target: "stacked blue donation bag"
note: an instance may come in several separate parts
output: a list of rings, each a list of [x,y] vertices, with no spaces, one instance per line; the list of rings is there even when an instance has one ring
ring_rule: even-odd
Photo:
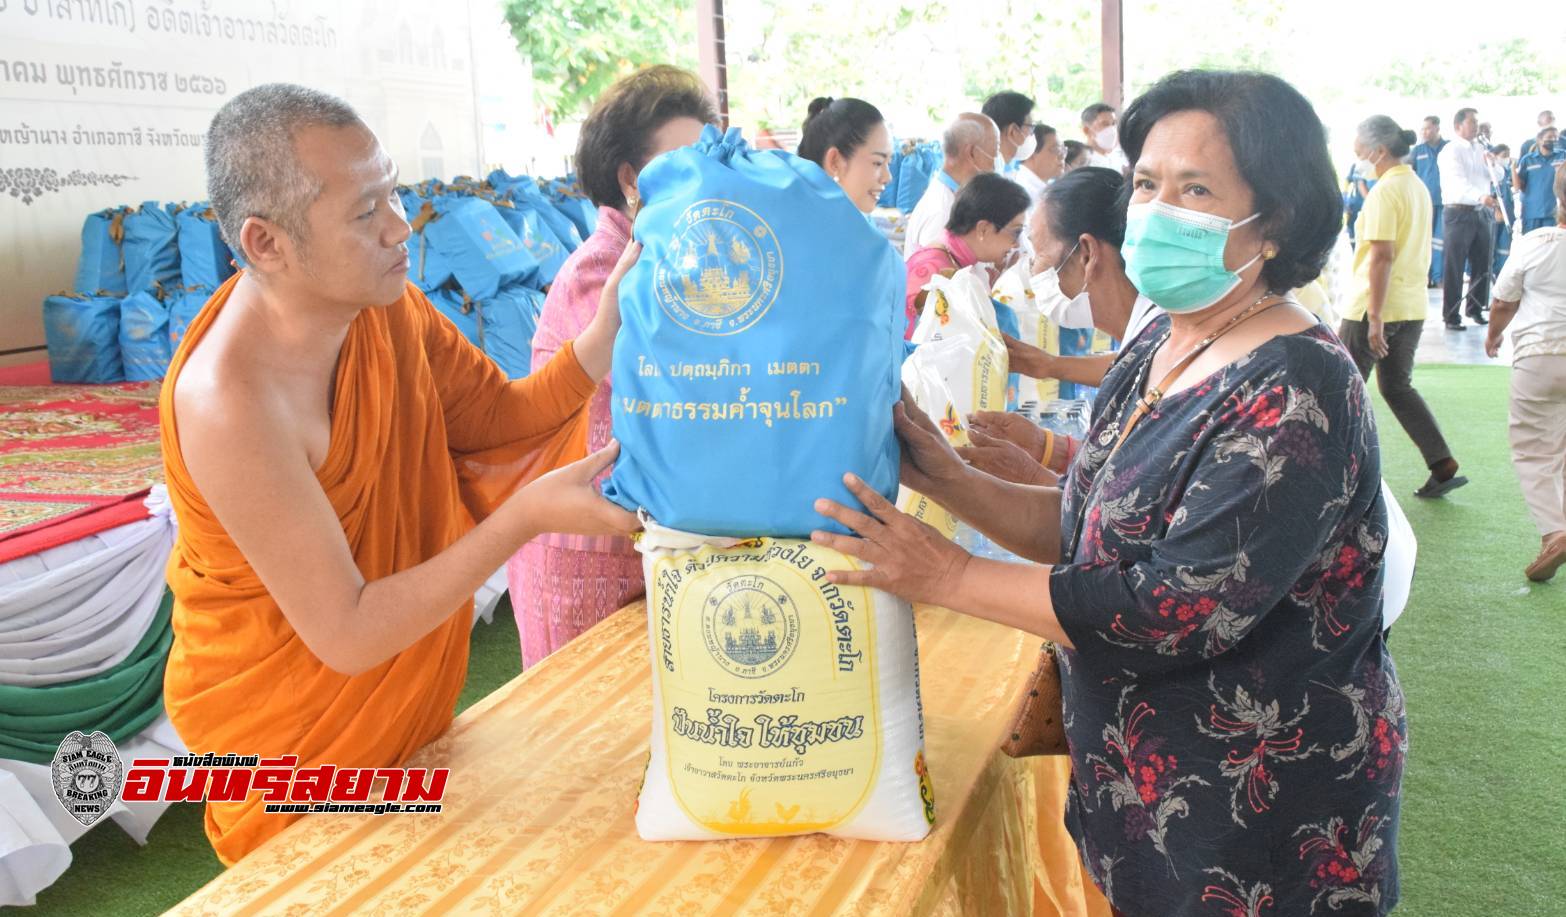
[[[72,292],[56,294],[45,299],[43,314],[53,381],[76,383],[105,383],[161,379],[186,324],[217,287],[235,272],[234,260],[208,203],[180,204],[149,201],[137,206],[118,206],[89,214],[84,220],[79,258]]]
[[[803,537],[815,528],[837,528],[812,508],[818,496],[858,505],[841,480],[850,471],[891,500],[898,484],[898,453],[890,411],[899,394],[905,275],[900,257],[817,165],[782,151],[750,149],[736,129],[724,134],[709,126],[697,144],[656,157],[641,173],[635,236],[645,248],[619,288],[622,325],[614,350],[612,418],[621,453],[603,493],[624,508],[645,510],[660,524],[705,535]]]
[[[446,181],[432,180],[397,189],[412,231],[409,241],[409,279],[428,295],[434,307],[511,378],[520,378],[530,373],[532,343],[547,290],[583,237],[571,214],[585,221],[579,189],[570,178],[545,182],[496,170],[482,181],[464,175]]]
[[[226,243],[209,202],[178,204],[149,201],[137,206],[114,206],[88,215],[84,220],[79,258],[72,291],[49,296],[42,307],[53,380],[61,382],[104,383],[161,379],[193,318],[238,268],[238,258]],[[413,232],[409,242],[409,279],[431,296],[432,302],[512,378],[524,377],[531,369],[531,344],[548,287],[582,238],[573,217],[585,223],[590,209],[571,177],[543,182],[503,174],[508,190],[502,194],[488,183],[459,177],[449,183],[433,179],[397,190]]]

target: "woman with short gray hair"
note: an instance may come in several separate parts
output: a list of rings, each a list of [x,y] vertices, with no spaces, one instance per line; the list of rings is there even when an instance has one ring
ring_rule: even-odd
[[[1431,474],[1414,495],[1436,499],[1468,482],[1457,474],[1458,466],[1427,403],[1412,385],[1411,374],[1428,307],[1425,283],[1431,258],[1432,206],[1429,193],[1405,161],[1416,138],[1384,114],[1365,119],[1357,128],[1354,144],[1359,174],[1376,178],[1355,224],[1357,247],[1339,335],[1367,383],[1372,369],[1376,370],[1378,386],[1395,417],[1419,449]]]

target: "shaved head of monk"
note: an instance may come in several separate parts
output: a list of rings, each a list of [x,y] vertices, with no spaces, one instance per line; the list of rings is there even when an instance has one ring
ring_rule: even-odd
[[[250,89],[231,100],[216,114],[207,135],[206,154],[209,198],[226,242],[240,255],[255,280],[285,296],[292,292],[326,308],[354,311],[367,305],[388,305],[403,296],[410,231],[396,189],[398,170],[375,136],[349,104],[324,92],[289,84],[269,84]]]

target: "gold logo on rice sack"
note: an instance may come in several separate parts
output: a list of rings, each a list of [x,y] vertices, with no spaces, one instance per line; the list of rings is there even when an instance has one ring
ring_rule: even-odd
[[[722,834],[768,836],[826,830],[850,820],[866,802],[881,772],[882,711],[878,690],[874,598],[870,590],[830,583],[829,570],[857,569],[856,561],[806,541],[765,538],[725,548],[708,546],[658,559],[648,580],[658,663],[654,667],[661,701],[669,786],[678,808],[695,823]]]
[[[740,575],[725,580],[713,589],[705,603],[702,619],[704,640],[708,651],[726,672],[746,678],[761,678],[774,674],[787,664],[799,643],[799,618],[788,592],[772,579],[758,575]]]
[[[664,313],[685,329],[701,334],[721,336],[742,332],[758,322],[776,300],[783,276],[782,251],[771,228],[753,211],[740,205],[712,198],[692,203],[676,220],[666,254],[654,270],[655,294]]]

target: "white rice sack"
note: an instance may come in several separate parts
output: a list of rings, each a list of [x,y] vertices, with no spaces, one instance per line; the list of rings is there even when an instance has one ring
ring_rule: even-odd
[[[830,584],[827,571],[858,568],[858,561],[803,540],[706,538],[665,529],[648,520],[638,543],[646,576],[653,693],[651,753],[635,816],[638,833],[645,840],[697,840],[824,833],[865,840],[915,841],[925,837],[934,821],[933,793],[925,765],[914,624],[910,604],[877,590]]]
[[[1013,308],[1018,317],[1020,329],[1019,339],[1052,355],[1059,354],[1059,326],[1047,313],[1035,291],[1025,262],[1020,261],[1001,275],[990,294],[994,299]],[[1020,400],[1043,404],[1060,398],[1059,381],[1055,379],[1025,379],[1019,393]]]
[[[936,274],[926,286],[930,293],[911,340],[917,345],[963,337],[969,343],[961,359],[942,359],[937,367],[961,417],[965,417],[976,411],[1005,411],[1008,357],[996,320],[987,282],[973,266],[959,271],[949,278]]]

